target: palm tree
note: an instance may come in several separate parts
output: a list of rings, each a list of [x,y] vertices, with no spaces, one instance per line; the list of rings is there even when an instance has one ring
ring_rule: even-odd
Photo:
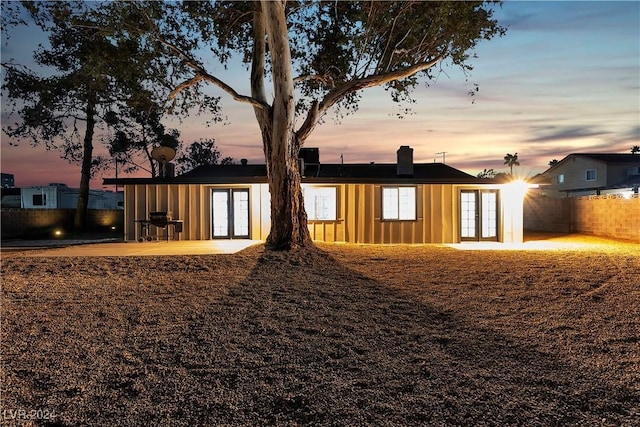
[[[518,161],[518,156],[517,152],[512,155],[513,154],[507,154],[504,158],[504,164],[509,166],[510,168],[510,173],[512,176],[513,172],[513,166],[519,166],[520,164]]]
[[[631,149],[631,153],[633,154],[637,154],[640,153],[640,146],[638,145],[634,145]]]

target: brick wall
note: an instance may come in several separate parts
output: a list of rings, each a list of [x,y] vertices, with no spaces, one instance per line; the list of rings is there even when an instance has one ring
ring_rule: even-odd
[[[72,230],[75,211],[74,209],[35,209],[3,208],[1,211],[1,232],[2,238],[39,237],[44,236],[50,233],[55,229],[60,228],[64,230]],[[102,231],[114,226],[121,230],[123,229],[124,219],[124,210],[88,210],[87,217],[87,229],[90,231]]]
[[[552,198],[539,195],[532,195],[525,200],[524,215],[524,228],[528,230],[558,232],[574,232],[606,237],[630,240],[640,242],[640,197],[625,198],[617,196],[590,196],[574,198]]]

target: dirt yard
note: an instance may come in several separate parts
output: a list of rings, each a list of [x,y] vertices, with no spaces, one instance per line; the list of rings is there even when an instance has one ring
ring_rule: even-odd
[[[462,251],[442,246],[379,246],[318,244],[316,249],[289,254],[267,253],[259,245],[234,255],[178,257],[32,258],[2,255],[1,355],[2,425],[94,426],[343,425],[409,426],[414,425],[634,426],[640,424],[640,245],[597,241],[579,249],[508,251]]]

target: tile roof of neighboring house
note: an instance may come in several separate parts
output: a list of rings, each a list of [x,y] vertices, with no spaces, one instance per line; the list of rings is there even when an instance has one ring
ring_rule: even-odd
[[[318,164],[306,165],[303,182],[323,182],[340,183],[347,182],[370,183],[465,183],[473,184],[480,183],[491,184],[495,180],[477,178],[464,172],[447,165],[440,163],[413,164],[414,172],[412,176],[397,176],[397,164],[374,164]],[[104,180],[105,185],[117,185],[156,183],[173,183],[177,184],[198,183],[204,184],[229,183],[266,182],[266,164],[235,165],[218,165],[200,166],[191,171],[172,178],[131,178],[117,179],[109,178]]]

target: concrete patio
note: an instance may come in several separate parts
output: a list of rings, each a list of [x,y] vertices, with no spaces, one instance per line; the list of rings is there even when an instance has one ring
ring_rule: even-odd
[[[110,256],[149,256],[230,254],[238,252],[248,247],[263,242],[258,240],[246,240],[216,240],[184,241],[156,241],[140,243],[136,242],[92,242],[86,241],[68,242],[66,246],[64,241],[48,241],[32,242],[32,246],[18,245],[3,244],[2,249],[3,256],[10,254],[14,256],[33,257],[60,257],[97,256],[101,257]]]

